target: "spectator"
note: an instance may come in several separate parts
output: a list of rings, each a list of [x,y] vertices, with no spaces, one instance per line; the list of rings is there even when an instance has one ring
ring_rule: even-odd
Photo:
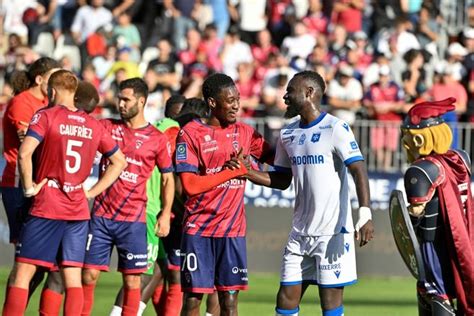
[[[443,115],[444,120],[448,123],[453,130],[453,139],[452,148],[457,148],[458,146],[457,124],[459,116],[463,115],[466,111],[467,107],[467,93],[463,85],[455,78],[456,70],[453,66],[450,65],[440,64],[437,70],[439,77],[439,81],[434,83],[430,90],[425,94],[425,98],[428,98],[432,100],[442,100],[453,96],[456,100],[455,107],[455,111],[451,111],[444,114]]]
[[[245,62],[252,62],[253,60],[252,54],[250,48],[248,44],[240,40],[239,32],[236,26],[230,27],[230,29],[228,34],[225,39],[224,44],[221,55],[222,64],[224,73],[231,77],[233,79],[237,79],[237,68],[238,64]]]
[[[334,56],[335,60],[333,60],[333,63],[336,63],[344,58],[346,51],[346,42],[348,37],[346,29],[341,25],[336,25],[332,33],[330,33],[329,38],[329,46],[330,53]]]
[[[147,100],[144,110],[145,119],[149,122],[155,123],[159,120],[164,117],[164,110],[165,102],[171,95],[171,89],[164,87],[161,81],[162,76],[151,68],[146,71],[144,76],[144,80],[147,85],[149,90],[149,94]]]
[[[243,41],[250,45],[254,45],[257,41],[257,37],[259,33],[266,29],[267,22],[266,9],[266,0],[236,0],[237,4],[237,8],[231,6],[235,11],[236,16],[233,17],[238,23],[240,30],[241,37]]]
[[[385,65],[379,68],[379,78],[378,82],[371,85],[368,92],[364,98],[363,103],[366,108],[370,118],[378,122],[382,122],[383,124],[371,127],[370,140],[371,150],[375,151],[378,170],[391,171],[393,155],[398,148],[398,141],[399,137],[398,130],[398,122],[402,122],[400,113],[403,105],[403,92],[398,85],[391,80],[389,66]]]
[[[187,31],[186,40],[186,48],[178,52],[178,58],[183,66],[184,70],[184,74],[187,75],[189,70],[189,66],[196,61],[198,48],[201,42],[201,34],[195,29],[191,29]]]
[[[27,43],[28,31],[26,26],[23,21],[24,12],[28,9],[33,9],[32,13],[35,19],[38,19],[40,15],[44,14],[45,8],[35,0],[24,0],[20,1],[10,0],[3,0],[0,5],[0,24],[2,28],[3,33],[7,35],[13,34],[17,34],[21,39],[23,43]]]
[[[253,77],[254,71],[253,64],[246,62],[239,64],[237,68],[238,72],[238,78],[235,83],[237,88],[240,93],[240,111],[239,115],[242,117],[252,117],[256,115],[256,111],[260,103],[260,99],[259,96],[261,91],[261,87],[258,81]]]
[[[293,28],[293,32],[292,36],[289,36],[284,39],[281,48],[282,53],[290,60],[291,58],[296,57],[307,58],[311,52],[316,43],[315,37],[307,33],[306,27],[304,23],[299,21],[294,24]]]
[[[74,39],[77,44],[81,44],[87,39],[89,35],[93,34],[98,28],[112,22],[113,17],[111,11],[103,6],[104,0],[91,0],[90,5],[85,5],[79,8],[74,18],[73,23],[71,27],[71,31]]]
[[[432,55],[437,55],[436,43],[442,30],[441,25],[437,20],[432,7],[430,7],[428,2],[422,6],[419,15],[418,23],[416,27],[415,34],[421,46],[428,50]]]
[[[117,49],[114,45],[109,45],[106,50],[106,54],[103,56],[98,56],[94,58],[93,57],[92,63],[96,69],[96,73],[99,79],[102,80],[104,79],[109,71],[116,60]]]
[[[148,67],[147,65],[148,70],[153,70],[156,75],[157,85],[157,89],[179,90],[180,76],[178,70],[179,65],[178,60],[174,53],[172,52],[172,48],[170,42],[166,39],[161,39],[157,45],[160,52],[159,57],[149,62]]]
[[[115,26],[113,30],[113,34],[117,43],[118,43],[119,47],[130,47],[131,51],[130,60],[137,63],[140,61],[140,54],[141,40],[140,35],[138,29],[135,25],[131,23],[131,15],[126,11],[120,14],[117,18],[118,25]]]
[[[263,79],[266,71],[266,65],[271,54],[276,54],[280,51],[276,46],[272,44],[271,34],[266,28],[257,34],[257,43],[251,46],[251,50],[254,61],[256,65],[256,78],[259,80]]]
[[[173,18],[173,44],[176,49],[180,50],[185,48],[185,36],[188,30],[195,27],[195,22],[193,21],[191,16],[196,4],[196,0],[163,0],[164,6],[165,8]]]
[[[109,77],[115,75],[116,71],[120,69],[125,69],[126,75],[126,79],[137,77],[140,77],[140,74],[137,63],[130,61],[130,56],[131,50],[129,47],[125,47],[118,50],[117,55],[117,61],[114,62],[107,74],[106,77]]]
[[[211,7],[212,11],[213,19],[213,23],[216,27],[217,31],[217,37],[222,40],[223,40],[229,27],[230,23],[230,17],[228,7],[228,0],[206,0],[205,2]],[[256,1],[258,0],[253,0]]]
[[[423,66],[424,64],[424,60],[422,52],[420,50],[412,49],[403,55],[407,65],[406,70],[402,73],[403,87],[404,92],[405,96],[405,101],[408,103],[414,103],[427,89],[426,77],[426,73]]]
[[[336,0],[333,5],[332,23],[341,25],[345,28],[347,32],[352,33],[362,30],[362,10],[364,6],[364,0]]]
[[[222,63],[221,58],[219,55],[223,49],[223,42],[217,35],[217,28],[213,23],[205,27],[203,39],[204,38],[200,45],[199,49],[206,54],[206,66],[211,69],[217,71],[222,69]]]
[[[332,114],[351,125],[355,122],[357,112],[360,108],[363,95],[362,85],[358,80],[353,77],[354,73],[353,68],[347,65],[341,65],[336,75],[336,78],[330,81],[327,89],[328,101]]]
[[[463,64],[464,57],[468,54],[466,48],[462,46],[459,42],[454,42],[449,45],[447,53],[447,59],[446,57],[447,64],[453,68],[453,76],[457,81],[461,81],[466,75],[466,70]]]
[[[294,72],[290,71],[288,67],[282,65],[275,70],[273,70],[268,74],[266,79],[264,83],[262,95],[262,101],[265,107],[265,112],[266,116],[271,116],[282,117],[286,110],[287,106],[284,102],[283,97],[286,92],[286,87],[290,77],[292,77]]]
[[[309,0],[309,7],[308,14],[302,20],[306,27],[309,33],[316,37],[319,34],[326,34],[328,25],[328,18],[323,14],[321,0]]]

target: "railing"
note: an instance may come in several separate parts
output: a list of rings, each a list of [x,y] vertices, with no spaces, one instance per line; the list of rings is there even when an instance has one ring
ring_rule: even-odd
[[[353,124],[352,129],[367,163],[368,170],[374,172],[401,172],[407,167],[406,158],[400,142],[400,134],[399,123],[391,123],[366,120],[358,120]],[[285,124],[285,120],[279,117],[268,117],[264,118],[253,118],[243,120],[248,124],[252,126],[272,144],[275,145],[278,137],[279,131]],[[470,123],[457,123],[457,126],[452,126],[454,142],[453,147],[462,149],[468,152],[471,158],[474,156],[474,125]],[[378,155],[385,156],[390,156],[390,163],[385,166],[383,164],[374,148],[373,138],[374,134],[374,130],[383,128],[390,129],[393,133],[392,138],[382,140],[386,143],[391,142],[396,142],[395,150],[391,151],[385,150]],[[0,146],[3,153],[3,134],[0,132]]]
[[[400,141],[400,123],[382,122],[367,120],[358,120],[353,124],[352,129],[367,163],[368,170],[374,172],[401,172],[407,167],[406,156]],[[474,133],[473,124],[469,123],[457,123],[457,125],[451,125],[453,132],[453,148],[458,148],[467,151],[472,158],[474,154]],[[271,117],[245,120],[246,123],[251,125],[271,143],[275,144],[279,130],[285,123],[285,119]],[[389,138],[386,137],[381,140],[384,145],[382,150],[378,152],[374,149],[377,147],[375,136],[379,136],[383,132],[388,131]],[[388,157],[389,163],[384,165],[383,157]],[[387,145],[391,145],[394,150],[386,149]]]

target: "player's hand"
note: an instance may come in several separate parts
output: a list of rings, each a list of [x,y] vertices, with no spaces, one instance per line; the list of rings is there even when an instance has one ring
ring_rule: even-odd
[[[169,234],[170,228],[170,215],[166,215],[162,212],[160,212],[157,217],[157,222],[155,226],[155,232],[156,236],[161,237],[165,237]]]
[[[360,247],[366,245],[369,241],[373,239],[374,235],[374,226],[372,222],[372,220],[368,220],[359,230],[356,230],[355,234],[356,240],[360,241]]]
[[[39,184],[33,183],[32,187],[27,189],[24,189],[24,196],[27,197],[31,197],[35,196],[40,192],[42,188],[48,181],[47,177],[46,179],[45,177]]]

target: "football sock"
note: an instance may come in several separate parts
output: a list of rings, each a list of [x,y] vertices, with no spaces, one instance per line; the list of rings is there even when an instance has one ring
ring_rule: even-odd
[[[91,284],[87,285],[88,284],[83,284],[83,289],[84,299],[82,311],[81,315],[85,316],[89,316],[91,313],[93,306],[94,300],[94,296],[95,284]]]
[[[80,315],[84,304],[84,293],[82,287],[69,287],[71,288],[66,288],[66,292],[64,308],[64,315],[67,316],[76,315]]]
[[[165,305],[165,311],[164,315],[171,316],[179,316],[182,308],[183,294],[181,290],[181,284],[170,284],[168,290],[168,292]]]
[[[277,307],[275,310],[276,312],[275,316],[298,316],[299,311],[299,307],[298,307],[294,309],[282,309]]]
[[[136,316],[138,312],[141,294],[140,293],[140,288],[134,289],[130,289],[124,288],[124,297],[122,313],[123,316]]]
[[[148,305],[144,302],[140,301],[139,308],[137,315],[138,316],[142,316],[147,306]]]
[[[62,302],[63,294],[59,293],[48,288],[44,288],[41,294],[40,305],[39,312],[40,316],[58,316],[60,312]],[[81,308],[82,310],[82,305]]]
[[[15,287],[8,287],[7,293],[5,301],[2,316],[12,316],[23,315],[26,309],[28,298],[28,289],[26,289]]]
[[[109,315],[110,316],[121,316],[122,312],[122,307],[120,306],[114,305]]]
[[[344,309],[343,305],[340,306],[334,309],[328,310],[323,310],[323,316],[343,316],[344,314]]]
[[[157,315],[164,315],[164,310],[166,301],[167,293],[166,289],[164,285],[165,284],[161,284],[157,286],[156,287],[152,297],[152,301]]]

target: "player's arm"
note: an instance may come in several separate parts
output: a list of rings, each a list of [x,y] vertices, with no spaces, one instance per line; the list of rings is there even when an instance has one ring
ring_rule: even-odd
[[[161,173],[161,196],[162,208],[159,214],[157,219],[157,223],[155,228],[155,232],[158,237],[165,237],[169,234],[170,228],[171,211],[173,203],[175,192],[175,184],[173,172]]]
[[[37,138],[30,136],[26,136],[19,149],[18,160],[19,170],[25,196],[30,197],[35,196],[41,189],[43,185],[47,182],[47,178],[41,180],[39,184],[34,183],[33,178],[33,166],[32,157],[35,150],[41,142]]]
[[[190,172],[184,172],[180,173],[180,179],[184,190],[187,195],[191,196],[199,194],[206,192],[219,185],[231,179],[245,175],[248,171],[246,167],[241,164],[238,168],[234,169],[225,169],[215,174],[211,174],[203,176]]]
[[[367,244],[373,237],[374,233],[374,229],[370,207],[370,196],[368,176],[364,160],[359,160],[348,165],[348,168],[354,180],[359,206],[358,220],[356,224],[356,239],[360,241],[360,246]]]
[[[88,199],[94,198],[95,197],[105,190],[117,180],[123,170],[127,167],[127,163],[125,157],[120,149],[117,149],[114,153],[107,157],[109,159],[110,163],[102,175],[97,183],[89,190],[85,192]]]

